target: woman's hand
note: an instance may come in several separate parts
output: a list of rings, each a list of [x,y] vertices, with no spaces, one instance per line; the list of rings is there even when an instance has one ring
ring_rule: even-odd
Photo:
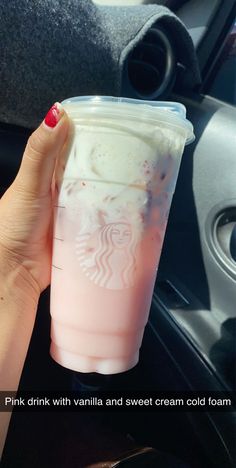
[[[70,120],[60,104],[55,104],[50,110],[41,125],[30,137],[25,150],[19,172],[11,186],[0,200],[0,343],[0,390],[16,392],[19,382],[34,324],[38,301],[40,293],[47,287],[50,281],[51,251],[51,234],[53,206],[53,191],[52,182],[56,161],[66,149],[69,137]],[[0,412],[0,460],[4,445],[11,414],[6,412]]]
[[[50,110],[41,125],[29,138],[23,157],[20,169],[13,183],[0,200],[0,266],[3,270],[3,273],[14,270],[19,272],[18,286],[22,289],[24,296],[35,295],[36,301],[41,293],[50,283],[52,223],[53,206],[52,195],[52,182],[56,161],[60,156],[68,142],[70,123],[68,116],[60,104],[56,103]]]

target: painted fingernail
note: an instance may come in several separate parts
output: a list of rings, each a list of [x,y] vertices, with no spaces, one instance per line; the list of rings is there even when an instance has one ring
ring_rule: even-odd
[[[60,103],[55,103],[50,109],[46,115],[44,122],[48,127],[53,128],[56,126],[60,119],[61,118],[63,109]]]

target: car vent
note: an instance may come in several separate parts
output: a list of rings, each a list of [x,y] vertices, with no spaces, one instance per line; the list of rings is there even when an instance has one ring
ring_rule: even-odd
[[[154,100],[158,98],[164,98],[172,88],[175,82],[176,66],[176,60],[173,48],[164,30],[152,27],[129,56],[125,65],[123,84],[123,95],[137,98]]]

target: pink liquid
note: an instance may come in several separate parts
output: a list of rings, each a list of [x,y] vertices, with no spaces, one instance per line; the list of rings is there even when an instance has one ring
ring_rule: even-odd
[[[81,229],[79,217],[73,221],[67,216],[68,208],[57,206],[57,220],[54,236],[54,252],[53,256],[51,305],[52,325],[51,336],[52,340],[51,353],[54,359],[66,366],[81,372],[117,373],[129,369],[137,363],[144,330],[148,317],[157,268],[159,261],[164,234],[166,221],[159,228],[153,222],[160,217],[160,210],[152,208],[153,218],[149,226],[145,228],[141,239],[132,246],[131,232],[132,228],[124,219],[110,224],[106,230],[112,230],[111,235],[103,236],[104,250],[101,245],[102,228],[98,228],[90,235],[78,235]],[[166,206],[161,205],[161,210],[169,210],[170,198],[166,197]]]

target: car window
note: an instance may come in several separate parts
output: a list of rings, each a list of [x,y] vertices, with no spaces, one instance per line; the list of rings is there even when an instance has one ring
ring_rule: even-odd
[[[207,93],[214,97],[227,102],[233,105],[236,105],[236,20],[228,36],[225,44],[222,50],[214,68],[213,72],[208,82],[208,86]]]

